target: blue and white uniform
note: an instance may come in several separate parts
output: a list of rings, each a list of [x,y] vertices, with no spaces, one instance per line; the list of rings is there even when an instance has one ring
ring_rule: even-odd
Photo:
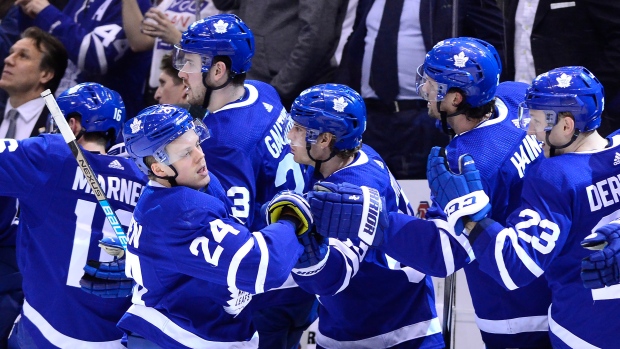
[[[544,279],[536,280],[526,287],[508,292],[479,269],[479,264],[466,237],[462,235],[456,236],[451,229],[446,228],[446,221],[437,216],[440,211],[435,203],[427,213],[428,222],[401,215],[390,214],[390,228],[380,249],[401,262],[433,276],[444,277],[464,267],[476,316],[476,321],[487,347],[518,347],[549,346],[547,311],[551,301],[551,293]],[[485,192],[489,194],[492,207],[490,217],[499,222],[505,222],[509,214],[520,205],[523,177],[533,164],[540,162],[544,157],[542,150],[535,138],[517,127],[518,104],[523,101],[527,84],[507,82],[499,85],[496,94],[496,109],[492,118],[479,124],[476,128],[456,136],[446,148],[449,163],[452,170],[458,173],[458,157],[463,154],[471,154],[481,175]],[[413,242],[410,234],[416,234],[417,238]]]
[[[302,269],[293,269],[294,280],[304,289],[319,296],[319,327],[316,340],[319,346],[325,348],[387,348],[407,342],[408,348],[444,348],[444,343],[441,334],[441,325],[436,314],[433,288],[431,278],[411,268],[402,266],[389,257],[375,249],[369,250],[367,245],[360,241],[329,239],[329,253],[325,263]],[[412,214],[412,209],[396,181],[390,173],[385,163],[371,147],[364,144],[352,163],[328,176],[325,181],[336,183],[346,182],[377,189],[386,202],[388,211]]]
[[[130,48],[122,24],[122,0],[69,0],[62,12],[54,6],[46,6],[33,20],[20,10],[19,22],[21,31],[30,26],[36,26],[58,38],[66,48],[69,58],[68,67],[57,90],[57,95],[70,87],[83,82],[97,82],[119,93],[124,101],[127,111],[127,119],[136,115],[142,108],[144,86],[150,66],[152,51],[135,53]],[[151,7],[150,0],[136,0],[143,14]]]
[[[252,298],[251,294],[260,293],[284,283],[303,248],[297,241],[292,223],[283,220],[253,233],[228,214],[226,205],[216,197],[184,186],[166,188],[151,180],[144,191],[137,205],[128,235],[127,272],[137,283],[132,300],[133,304],[119,323],[119,327],[128,332],[135,332],[164,348],[256,348],[258,342],[249,312],[244,310]]]
[[[20,221],[17,234],[17,254],[19,268],[23,276],[23,289],[25,297],[21,320],[22,326],[39,348],[75,348],[79,347],[100,348],[123,348],[120,342],[123,333],[115,325],[131,303],[129,298],[105,299],[81,291],[79,283],[87,260],[109,261],[113,258],[99,248],[97,242],[105,235],[115,235],[76,161],[61,135],[43,135],[19,141],[5,139],[0,141],[0,195],[18,198],[20,205]],[[127,227],[146,179],[132,161],[123,158],[96,154],[84,151],[84,155],[97,175],[102,188],[122,224]]]
[[[301,193],[304,189],[306,175],[299,164],[294,161],[286,136],[291,126],[290,120],[275,89],[266,83],[255,81],[245,81],[245,94],[242,99],[228,104],[216,111],[207,114],[203,120],[212,135],[201,144],[210,170],[218,176],[229,197],[233,203],[232,214],[252,230],[260,229],[267,223],[259,218],[261,205],[267,202],[280,191],[288,189]]]
[[[581,260],[592,253],[580,246],[580,242],[596,229],[620,216],[620,204],[618,171],[615,166],[620,150],[620,134],[610,139],[612,143],[607,149],[564,154],[547,159],[531,168],[526,175],[522,203],[508,218],[505,228],[496,222],[490,225],[484,220],[479,224],[485,228],[472,245],[481,269],[508,290],[518,290],[538,280],[546,280],[553,293],[552,304],[549,310],[549,324],[553,348],[613,348],[617,346],[617,335],[620,330],[620,323],[612,320],[601,322],[595,319],[614,319],[620,311],[620,285],[594,290],[584,288],[580,276]]]

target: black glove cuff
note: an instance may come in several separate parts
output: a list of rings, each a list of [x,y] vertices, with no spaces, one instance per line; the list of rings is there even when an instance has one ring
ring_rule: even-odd
[[[471,245],[476,240],[479,236],[482,232],[483,233],[485,229],[496,222],[493,219],[489,218],[485,218],[481,220],[480,220],[471,231],[469,234],[468,239]]]

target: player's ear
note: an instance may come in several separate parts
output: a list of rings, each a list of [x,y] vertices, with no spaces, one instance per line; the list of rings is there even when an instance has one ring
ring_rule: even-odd
[[[165,165],[157,161],[154,161],[150,166],[151,171],[157,176],[161,177],[165,177],[169,175],[165,172],[164,167]]]
[[[318,142],[317,142],[322,148],[329,147],[332,141],[335,137],[334,135],[328,132],[325,132],[320,135],[319,134]]]
[[[573,117],[569,114],[566,114],[562,116],[561,120],[563,128],[563,130],[566,134],[571,135],[574,133],[575,127],[575,122]]]
[[[69,126],[73,133],[73,134],[77,136],[81,129],[81,123],[74,117],[70,117],[68,120],[68,122]]]

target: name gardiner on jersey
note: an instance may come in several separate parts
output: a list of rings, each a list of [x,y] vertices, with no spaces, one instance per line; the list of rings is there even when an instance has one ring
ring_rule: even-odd
[[[613,176],[595,183],[585,188],[588,199],[591,212],[594,212],[603,208],[620,202],[620,175]]]
[[[107,198],[120,201],[135,207],[143,188],[142,184],[122,178],[111,176],[104,178],[103,176],[99,175],[97,179],[101,188],[105,193]],[[96,180],[92,172],[88,171],[88,177],[86,177],[80,168],[76,166],[76,172],[72,188],[72,190],[83,191],[89,195],[91,192],[91,186],[88,184]]]
[[[533,161],[542,153],[542,149],[540,145],[536,139],[534,135],[528,135],[523,139],[522,143],[519,147],[519,151],[514,153],[511,159],[512,163],[518,171],[520,178],[523,178],[525,169],[525,167]]]
[[[286,136],[292,127],[292,123],[289,118],[287,113],[283,108],[276,122],[270,130],[268,135],[264,138],[265,145],[266,144],[269,151],[272,156],[277,159],[281,154],[283,149],[288,143]]]

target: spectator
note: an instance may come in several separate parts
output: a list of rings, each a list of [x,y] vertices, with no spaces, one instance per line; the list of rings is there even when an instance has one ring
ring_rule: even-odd
[[[161,72],[160,63],[165,54],[170,54],[174,45],[180,42],[182,33],[186,30],[189,25],[201,18],[196,18],[196,4],[200,3],[200,17],[204,18],[219,13],[211,1],[203,0],[199,2],[195,0],[162,0],[156,7],[152,7],[143,15],[137,0],[122,0],[122,10],[123,26],[131,49],[136,52],[152,51],[152,58],[146,98],[152,97],[159,85],[158,81]]]
[[[37,27],[31,27],[24,32],[21,39],[12,46],[8,56],[4,59],[5,64],[0,81],[0,89],[4,90],[9,96],[0,125],[0,137],[7,138],[22,139],[40,134],[46,125],[48,113],[44,100],[39,96],[44,90],[49,89],[53,91],[57,89],[67,66],[67,52],[60,41]]]
[[[415,91],[416,68],[423,63],[425,55],[438,41],[458,35],[478,37],[492,43],[502,53],[502,15],[494,0],[472,1],[459,1],[458,18],[453,18],[452,3],[441,0],[360,0],[352,33],[344,50],[337,81],[352,87],[362,95],[367,106],[368,128],[364,136],[364,142],[374,148],[383,158],[394,175],[398,179],[412,178],[417,179],[425,178],[426,158],[432,146],[448,144],[448,137],[437,130],[434,120],[427,117],[427,102],[421,99]]]
[[[253,68],[248,73],[248,78],[266,82],[272,85],[279,94],[283,105],[289,110],[293,101],[304,89],[320,83],[333,82],[336,65],[334,58],[347,8],[347,0],[269,0],[259,1],[237,0],[213,0],[215,6],[221,10],[238,10],[239,15],[253,31],[256,41],[256,53],[253,59]]]
[[[62,11],[45,0],[16,0],[15,4],[20,6],[19,29],[34,25],[58,38],[67,49],[69,56],[68,68],[61,82],[59,92],[82,82],[97,82],[121,94],[126,103],[127,113],[129,118],[142,109],[144,84],[149,67],[146,62],[150,61],[151,52],[134,53],[126,43],[126,36],[122,27],[121,0],[69,0]],[[150,5],[150,0],[138,0],[142,11],[146,12]]]
[[[178,77],[178,71],[174,68],[171,55],[164,55],[160,63],[159,68],[161,72],[159,73],[158,86],[154,95],[155,100],[160,104],[181,104],[186,103],[186,97],[187,95],[185,86],[182,79]]]
[[[571,1],[544,0],[498,0],[504,14],[506,29],[507,66],[508,78],[530,84],[536,76],[555,68],[563,66],[584,66],[599,78],[605,89],[605,109],[603,113],[601,126],[598,131],[603,137],[620,128],[620,16],[620,1],[610,1],[575,0]]]

